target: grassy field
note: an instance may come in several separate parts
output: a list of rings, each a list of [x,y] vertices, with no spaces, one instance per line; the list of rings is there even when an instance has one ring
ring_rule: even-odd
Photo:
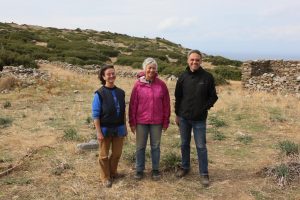
[[[95,138],[95,133],[91,120],[91,104],[93,93],[100,86],[96,75],[81,75],[49,65],[44,65],[40,68],[51,73],[52,77],[50,82],[19,90],[6,94],[0,94],[1,117],[0,132],[0,173],[4,171],[11,166],[19,164],[10,174],[0,177],[0,199],[20,199],[24,200],[39,199],[220,199],[224,200],[241,199],[300,199],[300,181],[299,175],[287,185],[280,186],[275,178],[262,176],[261,173],[264,168],[278,165],[289,159],[278,149],[278,144],[283,141],[289,141],[300,144],[300,105],[299,100],[292,96],[271,95],[266,93],[250,92],[242,89],[240,82],[233,82],[229,85],[217,87],[219,100],[209,113],[209,122],[207,138],[211,184],[210,188],[203,188],[199,180],[195,145],[192,142],[192,171],[188,176],[182,179],[177,179],[174,175],[174,168],[177,164],[180,157],[180,142],[178,129],[174,122],[174,113],[172,109],[171,123],[170,128],[162,135],[161,156],[162,179],[156,182],[152,181],[150,175],[151,168],[149,154],[147,154],[146,178],[138,182],[133,179],[134,169],[134,145],[135,137],[132,133],[128,135],[119,167],[121,173],[126,175],[123,179],[117,180],[110,189],[103,188],[99,180],[98,151],[89,151],[81,152],[76,149],[77,144]],[[117,85],[126,91],[126,100],[128,104],[132,87],[135,80],[127,78],[118,78]],[[173,109],[175,82],[167,82],[171,97]],[[299,164],[299,154],[293,158]]]

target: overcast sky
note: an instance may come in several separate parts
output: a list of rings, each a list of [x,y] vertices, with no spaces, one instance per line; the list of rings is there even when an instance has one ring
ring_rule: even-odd
[[[251,59],[277,59],[300,60],[300,0],[294,0],[180,0],[58,0],[0,0],[1,9],[0,14],[0,22],[11,22],[60,28],[80,29],[93,29],[99,31],[110,31],[140,37],[146,36],[150,38],[161,37],[188,48],[201,50],[205,53],[213,55],[220,55],[234,59],[246,60]]]

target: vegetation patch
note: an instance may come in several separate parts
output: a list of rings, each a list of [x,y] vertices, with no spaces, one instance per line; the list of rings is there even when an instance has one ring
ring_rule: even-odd
[[[283,141],[282,141],[278,143],[278,147],[282,153],[283,153],[288,156],[292,155],[296,155],[299,154],[299,144],[297,144],[291,141],[287,140]]]
[[[11,107],[11,102],[9,101],[5,101],[3,104],[3,108],[7,108]]]
[[[238,136],[236,140],[240,142],[241,142],[246,145],[250,143],[252,143],[253,139],[252,136],[248,135],[241,135],[239,136]]]
[[[259,173],[263,176],[266,177],[271,177],[279,186],[283,187],[289,185],[294,182],[296,182],[300,180],[300,163],[298,162],[289,162],[287,163],[282,163],[278,165],[270,167],[263,168]]]
[[[174,152],[168,152],[164,154],[163,155],[161,161],[161,166],[164,171],[174,171],[180,166],[181,162],[181,156],[177,154]]]
[[[3,128],[7,127],[11,125],[13,120],[11,118],[1,117],[0,118],[0,127]]]
[[[70,128],[65,130],[64,129],[64,134],[63,138],[66,140],[71,141],[76,141],[80,140],[80,137],[76,129],[72,128]]]
[[[285,122],[286,120],[286,119],[283,114],[281,110],[278,108],[269,108],[269,112],[270,116],[269,119],[273,122]]]
[[[226,126],[226,124],[224,120],[222,119],[221,119],[215,115],[210,115],[208,119],[210,125],[214,126],[215,127],[222,127]]]

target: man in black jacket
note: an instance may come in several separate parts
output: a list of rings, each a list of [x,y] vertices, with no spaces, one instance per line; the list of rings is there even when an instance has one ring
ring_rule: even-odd
[[[202,61],[202,54],[197,50],[191,50],[188,54],[187,63],[188,61],[188,66],[181,76],[179,78],[176,84],[175,93],[175,103],[176,123],[180,128],[182,163],[182,168],[177,172],[176,176],[180,178],[188,174],[190,167],[190,152],[191,132],[193,129],[195,144],[196,144],[201,181],[202,185],[207,187],[209,185],[208,166],[208,160],[206,144],[206,122],[208,111],[218,99],[216,92],[214,80],[213,76],[208,72],[203,69],[200,65]]]

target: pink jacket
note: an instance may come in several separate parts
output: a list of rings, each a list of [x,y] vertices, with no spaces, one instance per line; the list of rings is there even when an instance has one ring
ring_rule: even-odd
[[[140,77],[136,82],[133,88],[130,99],[129,110],[129,123],[131,127],[140,124],[162,124],[164,128],[168,128],[169,124],[170,112],[170,99],[168,90],[166,85],[163,81],[156,77],[152,83],[147,83],[144,78],[145,77]]]

